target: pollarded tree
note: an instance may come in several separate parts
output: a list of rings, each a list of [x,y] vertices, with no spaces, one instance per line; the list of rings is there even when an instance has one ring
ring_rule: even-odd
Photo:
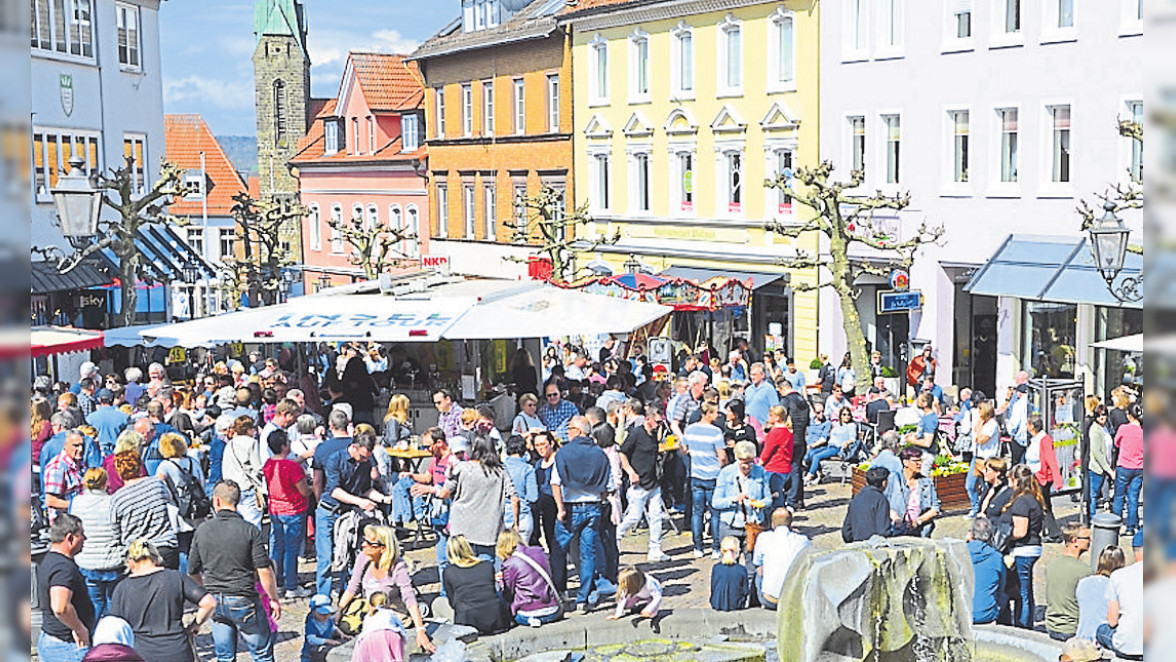
[[[376,280],[385,269],[400,266],[411,258],[397,247],[403,242],[411,242],[415,244],[418,240],[417,235],[406,228],[397,228],[366,224],[363,218],[357,215],[349,221],[331,219],[327,224],[340,234],[343,240],[353,247],[349,260],[352,264],[363,269],[366,280]]]
[[[813,219],[798,225],[787,225],[774,221],[766,223],[766,230],[793,239],[812,233],[823,235],[828,241],[828,256],[819,256],[799,252],[797,258],[786,263],[788,267],[824,269],[828,274],[828,285],[837,292],[841,306],[843,326],[857,381],[857,390],[863,393],[870,383],[869,359],[864,332],[856,305],[860,290],[856,284],[858,277],[865,274],[887,277],[894,267],[909,269],[919,248],[940,239],[945,231],[942,226],[931,227],[924,222],[913,236],[903,239],[892,236],[876,223],[875,214],[881,210],[896,214],[910,205],[910,193],[890,196],[878,191],[868,196],[849,193],[861,186],[864,176],[862,170],[852,170],[848,181],[837,181],[832,178],[834,166],[829,160],[814,167],[801,167],[794,173],[795,185],[782,175],[764,183],[769,187],[785,189],[794,201],[812,210]],[[872,249],[875,256],[893,266],[881,267],[852,256],[852,247],[856,244]],[[797,289],[806,289],[813,286],[799,285]]]
[[[222,257],[222,261],[233,274],[228,279],[239,293],[241,289],[249,293],[252,304],[272,305],[277,302],[282,283],[282,269],[295,263],[287,243],[281,240],[281,229],[293,221],[300,221],[309,211],[296,200],[271,198],[263,200],[255,200],[247,192],[240,192],[233,197],[234,203],[230,211],[236,222],[236,238],[243,243],[243,256]]]
[[[513,238],[516,243],[533,245],[538,255],[550,261],[552,268],[551,280],[560,284],[575,281],[579,274],[575,266],[577,255],[596,251],[600,246],[615,244],[621,237],[619,229],[610,237],[584,237],[580,231],[595,221],[587,214],[587,205],[567,211],[564,191],[544,186],[536,196],[519,197],[515,202],[516,208],[521,210],[520,217],[503,223],[513,231]]]

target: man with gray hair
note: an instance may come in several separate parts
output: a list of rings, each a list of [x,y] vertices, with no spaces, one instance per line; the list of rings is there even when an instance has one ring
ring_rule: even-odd
[[[132,365],[124,371],[124,376],[127,382],[125,388],[124,395],[125,401],[133,406],[136,401],[144,394],[146,389],[141,383],[143,377],[143,373],[141,369]]]
[[[66,431],[62,451],[47,463],[43,475],[43,493],[45,506],[48,510],[51,524],[59,512],[66,512],[72,499],[83,492],[83,474],[86,468],[83,462],[86,441],[84,435],[76,429]]]
[[[76,431],[74,417],[67,412],[54,412],[50,419],[51,425],[54,435],[42,445],[39,457],[34,459],[40,468],[43,475],[49,463],[62,452],[65,446],[67,433],[71,431]],[[83,474],[87,467],[102,467],[103,459],[102,453],[93,439],[83,435],[84,441],[84,449],[81,465]]]
[[[208,453],[209,463],[208,479],[206,493],[211,493],[215,485],[222,480],[223,472],[223,457],[228,442],[234,435],[233,427],[235,420],[231,415],[222,414],[214,421],[214,431],[210,438]]]
[[[999,614],[1001,605],[1005,603],[1006,566],[1003,561],[1003,556],[992,544],[995,529],[992,523],[986,516],[980,515],[973,519],[966,543],[973,565],[975,580],[973,599],[973,624],[983,624],[995,622]]]
[[[80,395],[81,385],[81,380],[88,378],[96,382],[101,381],[100,371],[96,364],[90,361],[86,361],[79,367],[79,379],[71,386],[70,391],[76,395]]]
[[[890,505],[892,519],[899,520],[906,509],[907,505],[903,499],[902,490],[902,485],[905,480],[902,463],[897,456],[897,451],[901,443],[900,437],[896,431],[891,430],[884,433],[881,437],[877,454],[871,464],[875,466],[886,468],[890,473],[884,493]]]
[[[670,418],[671,428],[679,439],[681,438],[689,418],[701,405],[708,381],[706,374],[700,371],[694,371],[687,376],[688,388],[687,392],[678,397],[675,403],[673,412]]]

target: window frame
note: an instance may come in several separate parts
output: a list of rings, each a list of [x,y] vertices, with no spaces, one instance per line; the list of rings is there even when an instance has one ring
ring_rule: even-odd
[[[743,29],[743,22],[729,13],[717,24],[718,46],[718,60],[716,88],[715,98],[742,97],[744,93],[745,73],[745,37]],[[738,80],[732,85],[732,52],[737,52],[738,59],[736,73]],[[731,41],[736,34],[738,39],[737,50],[733,49]]]
[[[946,197],[971,195],[974,178],[973,173],[974,130],[974,114],[970,107],[957,104],[944,108],[944,160],[945,168],[943,168],[941,194]],[[962,113],[966,118],[966,130],[962,134],[958,132],[959,117]],[[962,172],[963,179],[958,179],[957,164],[961,159],[963,167]],[[962,137],[963,142],[962,156],[959,151],[957,141]]]
[[[363,226],[366,231],[371,231],[380,228],[379,215],[378,216],[379,209],[375,203],[369,203],[366,207],[365,214],[363,218]]]
[[[845,161],[849,166],[850,171],[857,169],[863,170],[863,184],[869,179],[866,170],[870,161],[868,153],[868,138],[867,115],[863,113],[849,113],[844,117],[848,127],[848,139],[846,145],[846,157]],[[860,124],[860,135],[857,129]]]
[[[465,181],[462,185],[463,232],[463,239],[472,240],[476,239],[477,219],[477,208],[476,187],[473,181]]]
[[[902,152],[902,114],[896,111],[892,112],[887,111],[879,113],[879,121],[881,130],[883,161],[884,166],[881,179],[887,188],[896,188],[901,184],[902,170],[901,164]],[[897,130],[897,138],[892,137],[892,130]],[[896,122],[892,128],[891,121]]]
[[[590,151],[588,155],[590,160],[589,177],[590,194],[589,199],[589,207],[591,212],[608,212],[611,207],[611,154],[606,148],[596,151]]]
[[[434,87],[434,107],[436,116],[435,120],[436,138],[443,139],[446,137],[445,126],[445,90],[443,86]]]
[[[415,113],[407,113],[401,115],[401,134],[402,152],[413,152],[420,148],[420,117]]]
[[[201,226],[187,226],[185,234],[185,242],[195,253],[203,258],[207,256],[206,251],[206,243],[205,228]]]
[[[1076,41],[1078,37],[1079,3],[1075,0],[1042,0],[1042,6],[1043,16],[1040,43],[1044,44],[1063,43]],[[1063,14],[1060,5],[1065,2],[1069,2],[1069,14],[1072,25],[1066,26],[1059,25]]]
[[[461,124],[462,136],[467,138],[473,136],[473,107],[472,84],[468,82],[461,84]]]
[[[782,6],[776,9],[769,17],[767,22],[768,30],[768,72],[767,89],[768,93],[780,93],[793,92],[797,90],[797,45],[796,14]],[[784,62],[784,56],[781,52],[783,45],[782,33],[786,24],[791,26],[791,48],[787,56],[791,69],[791,77],[787,79],[783,78],[782,66]]]
[[[310,250],[317,251],[322,251],[322,223],[320,206],[313,202],[307,205],[308,212],[307,215]]]
[[[775,178],[782,174],[784,168],[791,169],[795,174],[797,155],[797,146],[790,144],[784,145],[772,145],[766,146],[765,151],[770,164],[768,171]],[[780,218],[789,218],[795,216],[796,208],[793,197],[789,192],[792,188],[777,188],[765,187],[768,194],[767,207],[769,215],[773,215]],[[791,186],[795,186],[795,178],[791,178]],[[787,159],[787,164],[781,162]]]
[[[671,30],[671,95],[678,100],[682,101],[695,99],[696,76],[694,28],[681,20]],[[690,45],[688,58],[684,57],[683,46],[688,41]],[[689,87],[684,86],[687,77],[686,72],[687,62],[689,69]]]
[[[482,185],[483,208],[482,221],[483,239],[487,241],[497,242],[497,199],[496,180],[491,178],[484,178]]]
[[[119,2],[116,5],[116,42],[117,58],[121,69],[127,71],[138,72],[143,70],[142,55],[142,39],[141,34],[142,24],[140,6]],[[133,31],[134,44],[131,43],[131,35]],[[134,23],[134,27],[129,27],[130,22]],[[123,34],[126,33],[125,46]],[[124,61],[124,48],[125,50],[126,61]],[[130,61],[133,53],[134,61]],[[134,21],[128,21],[129,17]]]
[[[844,4],[846,15],[843,27],[841,59],[842,63],[865,61],[869,59],[870,45],[870,0],[848,0],[848,4]]]
[[[1073,104],[1069,99],[1047,99],[1042,101],[1041,140],[1041,163],[1040,184],[1037,191],[1037,198],[1068,198],[1074,195],[1076,161],[1073,154],[1075,131]],[[1066,112],[1066,118],[1061,120],[1057,114],[1060,110]],[[1066,180],[1055,180],[1055,173],[1066,176]]]
[[[418,259],[420,255],[420,240],[423,236],[421,231],[420,222],[420,211],[418,206],[414,204],[408,204],[405,208],[404,218],[406,231],[411,234],[414,238],[410,239],[405,239],[403,252],[406,257],[410,259]]]
[[[144,196],[150,186],[148,164],[150,163],[148,151],[147,134],[143,132],[125,132],[123,136],[124,152],[124,157],[127,156],[127,151],[129,147],[133,156],[135,145],[139,145],[141,153],[137,163],[132,168],[132,193],[134,197]],[[125,165],[125,161],[120,166]]]
[[[546,117],[547,131],[550,133],[560,133],[561,113],[561,98],[560,77],[558,72],[546,74],[545,82],[547,110]]]
[[[631,214],[645,216],[651,215],[653,210],[652,171],[652,148],[632,151],[629,155],[629,210]]]
[[[873,54],[874,59],[879,60],[900,58],[904,56],[905,50],[905,0],[879,0],[880,5],[879,18],[877,29],[877,42]],[[892,41],[893,35],[897,35],[897,43]]]
[[[588,86],[589,90],[588,99],[588,107],[604,106],[609,104],[609,54],[608,47],[610,42],[598,33],[588,42],[589,50],[588,70],[589,74]]]
[[[37,43],[30,42],[32,56],[91,64],[95,64],[97,57],[97,44],[95,43],[94,4],[93,0],[33,0],[30,29],[37,34]],[[37,8],[44,5],[47,23],[44,27],[44,34],[47,38],[47,48],[41,47],[42,27],[39,20],[41,12]],[[56,20],[57,1],[60,1],[61,21]],[[84,5],[85,20],[78,19],[80,6]],[[142,58],[142,41],[140,37],[140,62]],[[57,34],[59,26],[63,34]],[[78,52],[73,52],[76,45]]]
[[[628,101],[629,105],[650,103],[652,83],[651,74],[650,35],[637,26],[627,39],[628,45]]]
[[[1024,46],[1025,41],[1026,27],[1025,23],[1026,15],[1026,8],[1023,0],[991,0],[991,35],[988,48],[993,49]],[[1017,8],[1017,29],[1013,31],[1007,30],[1011,22],[1009,10]]]
[[[526,108],[525,79],[521,77],[512,78],[512,127],[514,135],[526,135]]]
[[[448,183],[439,180],[435,185],[435,199],[437,202],[437,221],[436,238],[448,238],[449,210]]]
[[[324,122],[324,156],[329,156],[338,153],[339,149],[339,135],[340,133],[339,120],[335,119],[326,119]]]
[[[1141,185],[1144,164],[1143,157],[1143,142],[1131,137],[1123,137],[1124,148],[1122,162],[1119,172],[1128,174],[1124,177],[1119,178],[1124,184],[1133,183]],[[1144,119],[1144,104],[1143,95],[1130,95],[1122,98],[1122,106],[1128,120],[1136,120],[1142,123]],[[1138,117],[1134,112],[1135,105],[1139,107]],[[1138,167],[1136,163],[1136,154],[1138,150]]]
[[[725,206],[720,210],[722,215],[729,217],[741,217],[746,213],[747,191],[747,179],[746,175],[747,161],[745,151],[741,148],[729,148],[723,147],[720,152],[722,177],[720,183],[722,196]]]
[[[976,13],[975,0],[945,0],[944,8],[943,44],[941,48],[941,53],[949,53],[971,51],[975,49],[976,31]],[[958,16],[967,13],[968,17],[969,34],[964,37],[959,37],[959,23]]]
[[[994,156],[991,160],[990,170],[991,174],[988,197],[1020,197],[1022,180],[1021,174],[1024,129],[1022,120],[1024,116],[1022,104],[1009,102],[993,104],[991,118],[993,128],[991,142]],[[1004,113],[1008,111],[1016,111],[1016,119],[1015,144],[1012,149],[1013,157],[1014,179],[1006,181],[1003,174],[1006,168],[1005,147],[1006,130],[1004,130],[1005,118]]]
[[[343,255],[345,250],[345,244],[343,234],[340,230],[335,227],[331,226],[330,243],[330,253],[333,255]],[[331,207],[331,220],[336,224],[342,224],[343,220],[343,210],[341,202],[334,202]]]
[[[368,153],[373,155],[377,152],[376,133],[376,122],[374,117],[369,115],[366,119],[366,126],[368,133]]]
[[[53,198],[50,190],[55,187],[61,170],[69,165],[64,148],[65,142],[69,143],[71,156],[76,153],[76,145],[80,144],[84,147],[85,165],[87,174],[105,171],[103,134],[98,131],[46,126],[34,126],[32,132],[33,139],[32,146],[33,157],[31,179],[33,198],[37,203],[53,203]],[[40,151],[40,165],[38,165],[38,151]]]
[[[488,79],[481,82],[482,108],[482,134],[485,136],[493,136],[495,133],[495,118],[494,114],[495,96],[494,80]]]
[[[236,228],[228,228],[222,227],[218,229],[217,240],[219,255],[222,259],[227,256],[234,256],[237,238]],[[226,252],[226,244],[228,249]]]
[[[1120,19],[1118,34],[1119,37],[1127,37],[1142,36],[1143,32],[1142,8],[1143,0],[1121,0]]]
[[[692,216],[697,213],[697,200],[698,184],[696,177],[698,170],[698,156],[694,146],[680,145],[671,145],[670,156],[672,160],[672,174],[670,186],[671,214]],[[685,183],[687,168],[687,164],[691,173],[691,191],[686,191]]]

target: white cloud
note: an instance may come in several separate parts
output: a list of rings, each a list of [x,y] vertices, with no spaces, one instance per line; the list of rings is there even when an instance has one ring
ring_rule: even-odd
[[[309,37],[309,48],[312,65],[312,86],[319,90],[337,89],[347,55],[349,51],[356,50],[406,54],[415,50],[421,41],[405,37],[397,30],[385,28],[373,32],[365,36],[357,36],[353,31],[325,29],[315,29]]]
[[[210,78],[198,75],[190,75],[183,78],[164,80],[164,101],[166,105],[181,104],[191,101],[197,101],[202,105],[206,104],[220,109],[254,109],[254,88],[252,79],[229,80]]]

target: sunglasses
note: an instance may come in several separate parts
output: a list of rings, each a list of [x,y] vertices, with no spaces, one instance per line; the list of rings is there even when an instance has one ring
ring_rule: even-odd
[[[547,399],[559,397],[560,394],[556,393],[550,393],[546,394]]]
[[[366,547],[375,547],[382,548],[386,546],[382,542],[369,540],[365,538],[362,542],[362,545]]]

